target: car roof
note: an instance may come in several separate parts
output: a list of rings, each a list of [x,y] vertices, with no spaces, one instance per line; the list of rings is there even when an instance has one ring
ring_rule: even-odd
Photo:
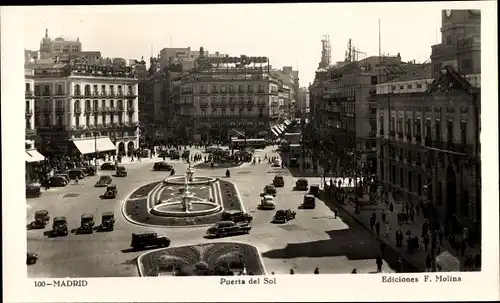
[[[109,188],[116,188],[117,187],[116,184],[112,184],[107,186]]]
[[[58,217],[56,217],[55,216],[54,221],[66,220],[66,217],[62,216]]]
[[[271,195],[265,195],[264,198],[267,199],[273,199],[274,201],[274,197]]]
[[[103,211],[102,216],[114,216],[114,212],[109,211],[111,212],[104,212]]]
[[[34,213],[36,214],[40,214],[45,213],[45,214],[49,212],[46,210],[39,210]]]
[[[268,187],[273,187],[274,189],[274,185],[273,184],[269,184],[264,187],[270,188]]]
[[[121,169],[125,169],[125,166],[119,166],[116,168]]]
[[[310,198],[315,198],[315,196],[311,194],[307,194],[303,197]]]
[[[243,213],[243,211],[235,210],[226,210],[222,213],[234,214],[241,213]]]
[[[281,210],[277,210],[276,213],[282,213],[286,212],[286,210],[280,209]]]
[[[219,221],[215,223],[218,225],[232,225],[236,224],[232,221]]]
[[[283,178],[284,176],[280,174],[279,174],[275,175],[275,178],[279,177],[277,178]]]
[[[81,218],[93,218],[93,215],[91,214],[83,214],[82,213]]]
[[[111,176],[109,175],[101,175],[100,178],[111,178]]]
[[[297,180],[299,181],[307,181],[307,179],[303,177],[302,177]]]
[[[132,236],[154,236],[159,235],[155,232],[144,232],[140,233],[132,233]]]
[[[312,184],[311,187],[318,187],[321,185],[317,184]]]

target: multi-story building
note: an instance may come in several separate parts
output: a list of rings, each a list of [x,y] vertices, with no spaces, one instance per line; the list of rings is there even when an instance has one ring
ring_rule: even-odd
[[[40,44],[40,59],[52,58],[55,56],[61,56],[66,55],[72,53],[77,53],[82,51],[82,44],[79,40],[79,38],[74,39],[65,37],[59,37],[52,40],[48,35],[48,29],[45,30],[45,36],[42,40]]]
[[[469,230],[476,232],[480,230],[481,214],[481,171],[479,134],[480,130],[481,91],[480,86],[481,73],[480,68],[480,16],[478,12],[465,10],[454,10],[442,12],[442,43],[432,47],[432,74],[427,70],[415,75],[408,75],[377,86],[377,113],[378,141],[377,145],[378,177],[389,189],[399,192],[402,199],[416,203],[424,202],[423,205],[432,211],[433,218],[443,221],[451,220],[456,216],[458,223],[469,226]]]
[[[36,145],[44,155],[55,155],[72,153],[81,154],[92,154],[96,152],[119,152],[124,153],[138,147],[138,138],[137,134],[138,118],[137,76],[130,67],[118,67],[78,65],[60,63],[28,65],[34,69],[34,126],[37,131]]]
[[[298,110],[303,114],[306,115],[309,113],[310,103],[310,98],[309,89],[306,87],[303,87],[299,88],[299,95],[297,99],[297,103],[296,108]]]
[[[278,89],[278,112],[279,118],[281,123],[288,119],[289,110],[288,106],[289,107],[291,103],[290,99],[291,93],[291,89],[288,85],[284,84],[280,81]]]
[[[34,115],[34,103],[35,105],[34,98],[35,100],[34,92],[35,82],[33,77],[34,75],[34,70],[30,68],[25,68],[25,130],[26,148],[33,148],[35,143],[36,133]]]
[[[261,138],[269,136],[271,128],[278,124],[279,110],[279,81],[271,76],[266,68],[258,67],[226,67],[224,68],[214,68],[207,70],[201,70],[184,77],[181,81],[180,90],[179,114],[181,118],[178,126],[182,131],[179,135],[193,141],[227,140],[231,137],[244,135],[248,138],[256,137]]]

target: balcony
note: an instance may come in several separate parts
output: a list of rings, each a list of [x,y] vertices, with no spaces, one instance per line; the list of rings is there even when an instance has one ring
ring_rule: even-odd
[[[257,94],[263,94],[266,92],[262,89],[258,89],[260,90],[257,90]]]
[[[65,95],[64,91],[61,90],[57,92],[56,95],[59,96]]]
[[[33,97],[34,94],[33,91],[28,90],[26,91],[25,92],[25,96],[28,97]]]
[[[126,97],[128,98],[132,98],[137,97],[137,94],[131,91],[128,91]]]
[[[124,111],[124,107],[122,106],[118,106],[117,109],[118,111],[123,112]]]
[[[121,97],[125,96],[124,95],[123,91],[118,91],[117,94],[117,96]]]
[[[97,107],[93,107],[92,110],[92,112],[97,113],[99,112],[99,108]]]
[[[442,149],[444,144],[443,145],[443,141],[439,140],[433,140],[432,143],[432,147],[439,149]]]
[[[263,102],[259,102],[257,103],[258,107],[265,107],[266,105],[267,104]]]
[[[202,90],[198,93],[201,95],[207,95],[208,93],[208,91],[206,90]]]
[[[91,113],[92,111],[93,110],[89,107],[86,107],[85,109],[85,113]]]
[[[57,112],[55,113],[64,113],[65,110],[64,107],[56,107],[55,111]]]
[[[77,114],[81,114],[82,111],[81,108],[77,107],[74,108],[74,113]]]
[[[75,90],[74,95],[75,96],[80,97],[81,95],[81,91],[77,90]]]
[[[51,96],[51,92],[50,91],[47,91],[43,92],[42,96]]]
[[[108,95],[106,91],[104,90],[105,91],[101,91],[100,96],[107,96]]]
[[[424,145],[428,147],[432,147],[432,139],[429,137],[425,137],[424,144]]]
[[[52,112],[52,109],[50,108],[43,108],[42,112],[46,114],[48,114]]]
[[[241,94],[245,93],[243,89],[238,89],[238,93]]]
[[[110,91],[109,95],[110,97],[114,97],[115,96],[115,92],[114,91]]]
[[[32,116],[33,112],[31,108],[30,110],[29,108],[25,110],[25,115],[28,116]]]
[[[41,112],[41,111],[40,107],[35,107],[35,113],[37,113],[37,114]]]
[[[129,107],[128,106],[127,111],[130,113],[135,111],[135,108],[133,107]]]

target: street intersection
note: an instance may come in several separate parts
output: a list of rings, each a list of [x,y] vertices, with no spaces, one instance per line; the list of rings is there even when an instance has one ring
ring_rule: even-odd
[[[75,229],[79,226],[80,214],[91,213],[95,215],[96,225],[100,224],[100,217],[103,212],[114,211],[116,218],[115,231],[84,235],[77,235],[70,233],[67,237],[49,238],[43,234],[50,229],[51,221],[44,230],[27,230],[27,243],[28,251],[37,252],[40,258],[36,264],[28,267],[28,277],[121,277],[138,276],[137,258],[145,252],[129,252],[131,233],[135,232],[152,231],[167,235],[172,241],[172,247],[220,241],[224,242],[235,241],[255,245],[261,253],[267,273],[286,274],[292,269],[298,274],[312,273],[317,266],[321,273],[350,273],[355,267],[359,273],[370,273],[376,271],[375,259],[379,253],[379,243],[372,235],[350,218],[335,218],[331,209],[320,200],[314,210],[303,210],[297,209],[301,203],[304,192],[292,190],[295,180],[286,169],[272,167],[264,160],[265,154],[269,157],[278,155],[269,147],[264,150],[257,150],[255,156],[262,159],[261,163],[244,165],[231,169],[231,179],[236,185],[245,210],[254,217],[250,234],[221,239],[209,240],[203,238],[207,227],[166,228],[155,226],[140,226],[131,223],[122,216],[123,202],[134,190],[143,185],[163,180],[169,173],[151,171],[155,159],[127,164],[128,178],[112,178],[118,189],[117,199],[101,200],[99,197],[105,189],[93,187],[98,177],[88,177],[77,185],[71,184],[63,188],[54,188],[44,193],[41,197],[27,200],[27,223],[32,222],[35,210],[47,209],[51,217],[66,216],[70,230]],[[293,209],[297,211],[296,219],[282,225],[277,225],[270,223],[275,212],[257,210],[263,187],[271,182],[275,174],[284,175],[285,187],[279,188],[276,198],[276,209]],[[225,169],[196,169],[195,176],[224,177]],[[179,175],[185,171],[187,164],[176,161],[169,161]],[[320,183],[320,178],[308,178],[310,184]],[[383,272],[394,271],[384,264]],[[100,171],[99,175],[109,173]]]

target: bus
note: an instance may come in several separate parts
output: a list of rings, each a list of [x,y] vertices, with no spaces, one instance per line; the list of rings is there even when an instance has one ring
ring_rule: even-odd
[[[231,139],[231,148],[234,149],[239,149],[247,147],[258,149],[262,149],[266,147],[268,142],[264,139],[233,139],[235,138]]]

